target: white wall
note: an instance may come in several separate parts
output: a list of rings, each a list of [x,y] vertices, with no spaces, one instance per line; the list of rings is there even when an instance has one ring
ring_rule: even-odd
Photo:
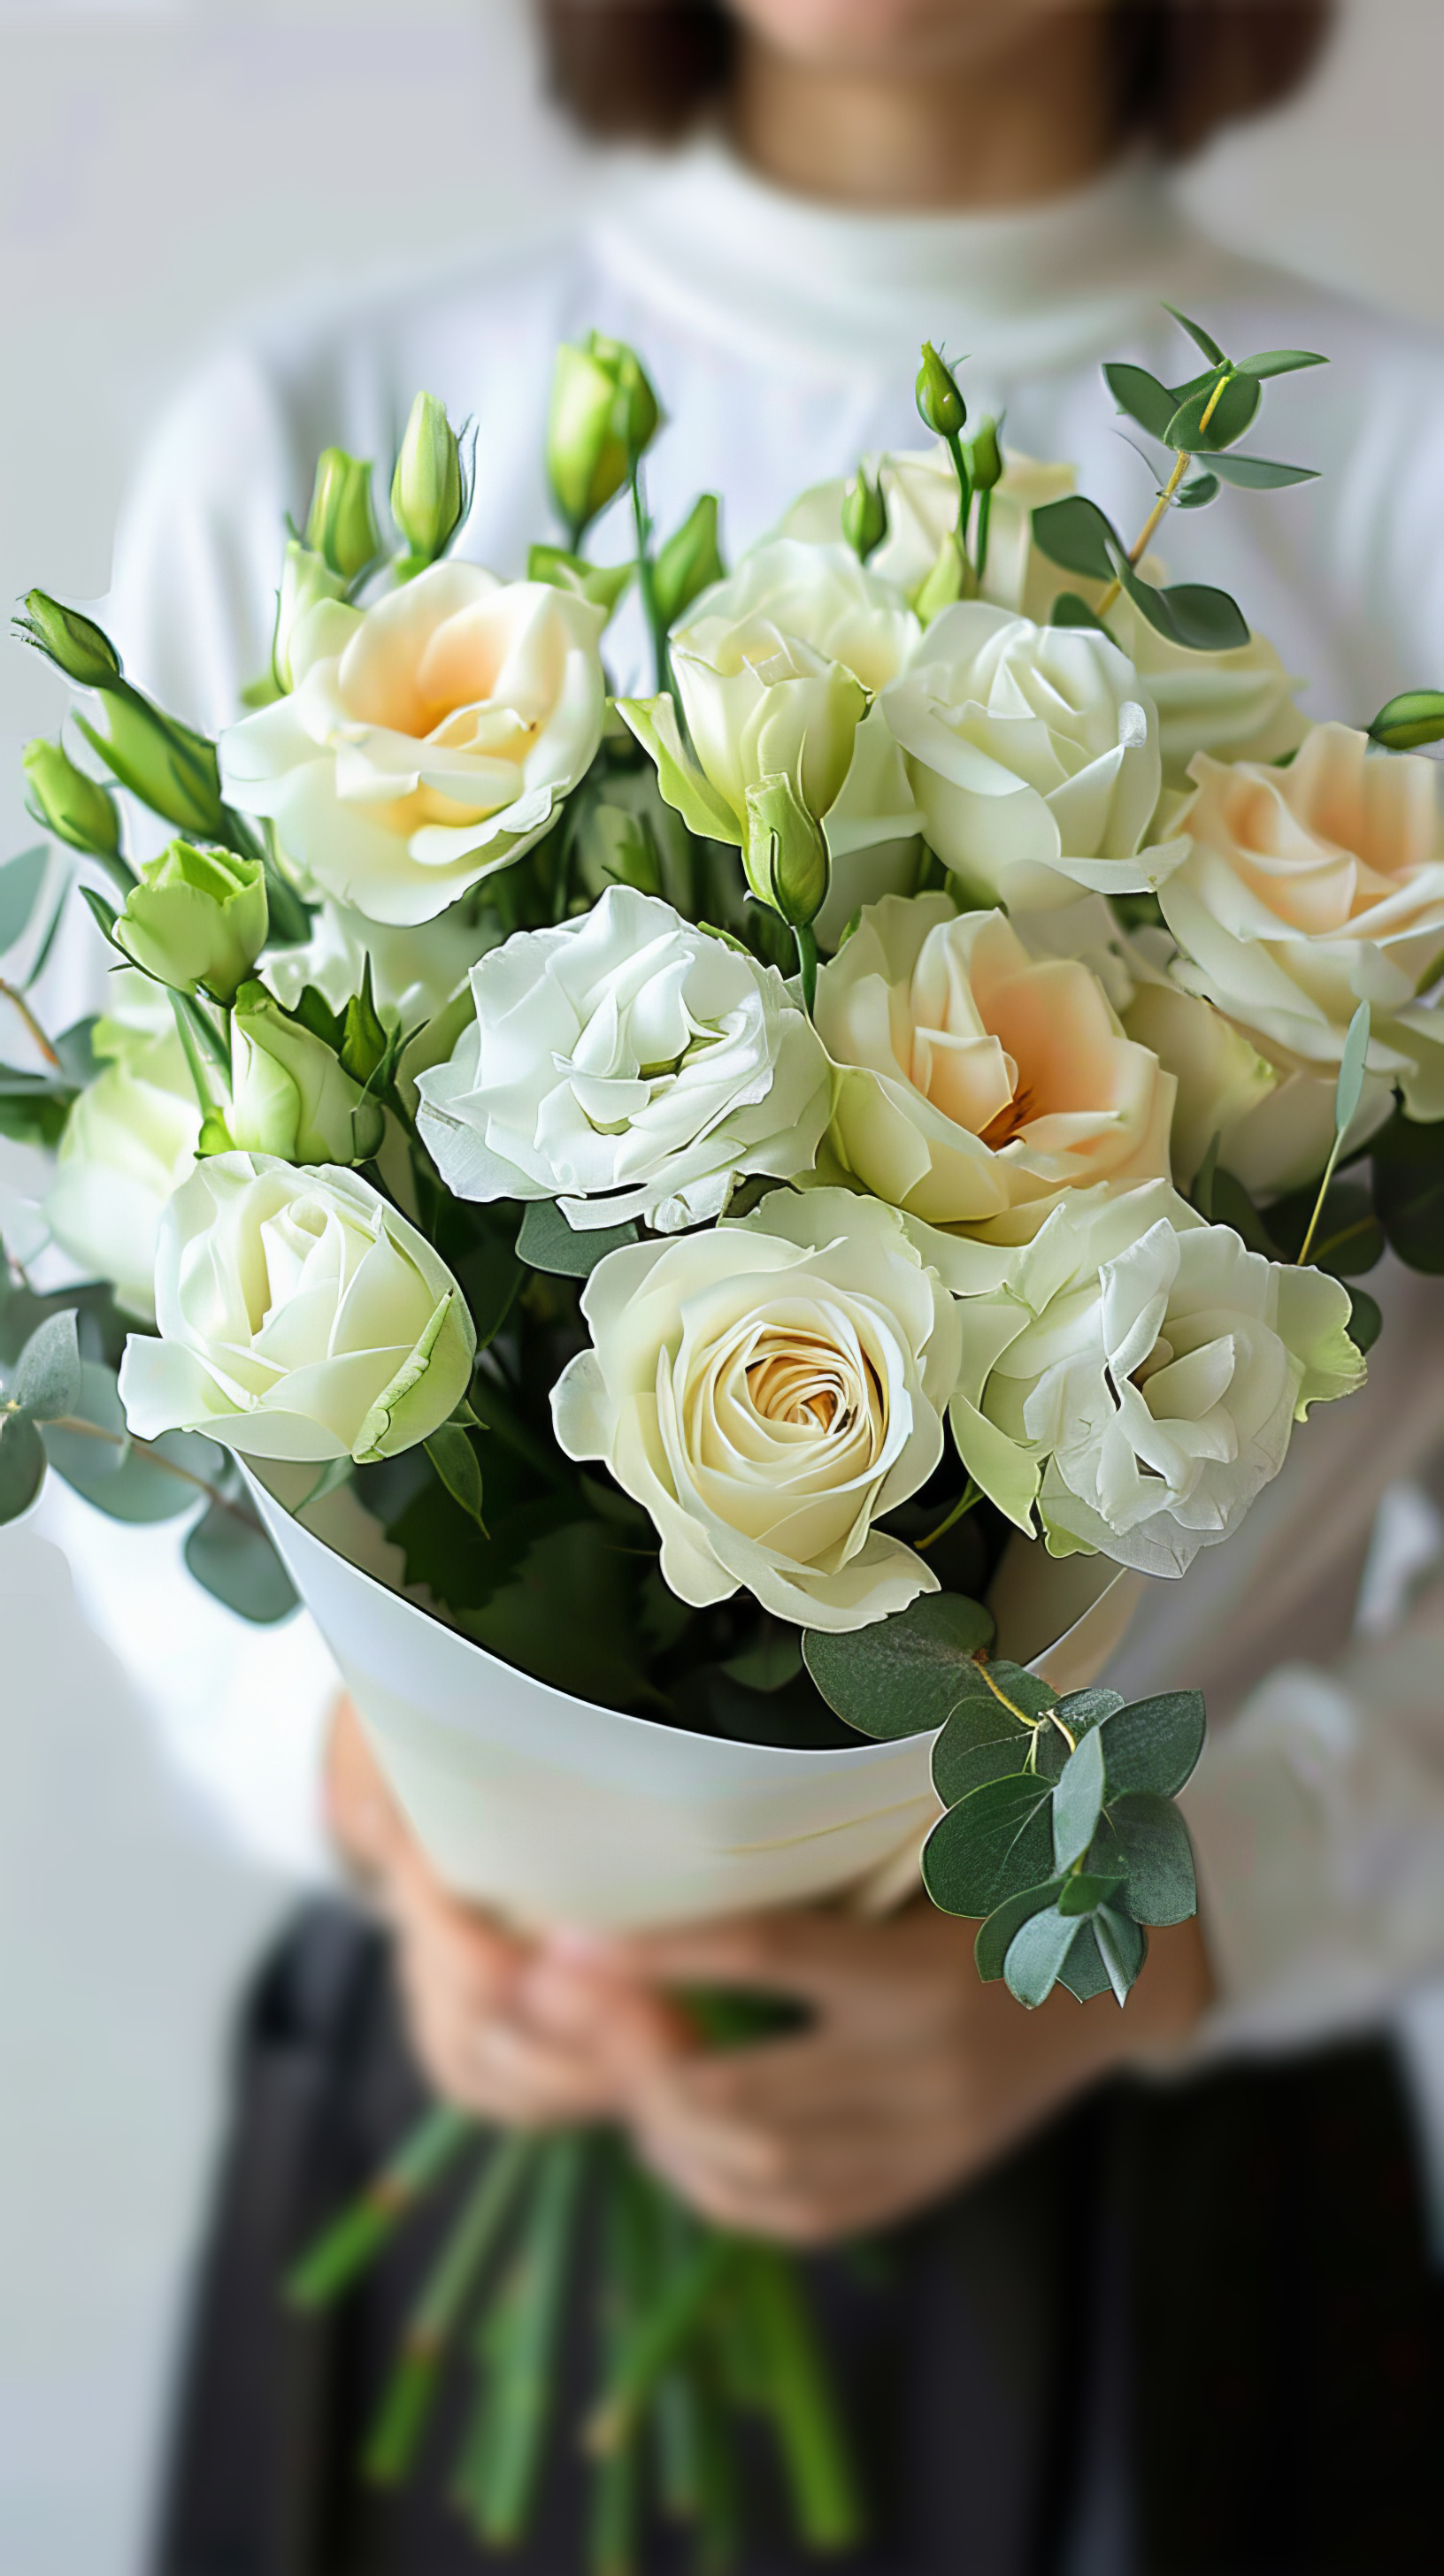
[[[36,582],[79,599],[105,590],[116,500],[146,417],[198,348],[261,298],[328,274],[339,279],[521,227],[549,190],[575,184],[577,155],[550,131],[533,96],[519,0],[197,0],[90,7],[0,5],[0,599]],[[143,1714],[75,1608],[56,1552],[29,1529],[0,1540],[0,2066],[0,2576],[126,2576],[135,2566],[182,2277],[214,2131],[224,2013],[246,1959],[285,1898],[281,1886],[226,1854],[154,1759]],[[1444,91],[1444,9],[1438,0],[1355,0],[1329,72],[1312,97],[1273,126],[1229,141],[1188,182],[1210,221],[1260,250],[1384,298],[1444,329],[1438,118]],[[64,697],[37,660],[0,643],[0,855],[22,841],[15,768],[23,739],[58,724]]]

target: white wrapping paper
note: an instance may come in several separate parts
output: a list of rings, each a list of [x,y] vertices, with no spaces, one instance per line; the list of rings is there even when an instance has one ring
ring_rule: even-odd
[[[779,1749],[698,1735],[578,1699],[502,1662],[326,1543],[248,1475],[252,1493],[291,1577],[332,1651],[384,1772],[440,1877],[457,1892],[526,1925],[557,1921],[614,1930],[740,1912],[852,1890],[876,1903],[896,1901],[914,1880],[921,1843],[939,1811],[930,1776],[931,1735],[828,1751]],[[994,1596],[1001,1646],[1064,1690],[1094,1677],[1125,1629],[1140,1582],[1099,1557],[1053,1561],[1021,1541],[1004,1562]]]

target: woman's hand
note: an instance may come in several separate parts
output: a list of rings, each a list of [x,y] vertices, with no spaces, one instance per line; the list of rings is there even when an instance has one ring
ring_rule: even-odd
[[[898,2220],[982,2172],[1073,2095],[1124,2062],[1179,2044],[1205,2007],[1212,1987],[1196,1925],[1152,1935],[1149,1961],[1123,2013],[1109,1995],[1082,2006],[1061,1990],[1030,2014],[999,1984],[982,1984],[972,1958],[975,1928],[919,1905],[889,1922],[863,1922],[834,1913],[793,1911],[583,1949],[577,1956],[659,1984],[744,1988],[802,1998],[814,2012],[807,2034],[730,2052],[666,2052],[638,2060],[632,2071],[632,2127],[643,2156],[697,2211],[719,2223],[800,2244],[817,2244]]]
[[[395,1933],[398,1971],[412,2045],[427,2079],[440,2095],[483,2118],[528,2127],[619,2116],[648,2063],[685,2044],[686,2025],[664,1998],[631,1979],[621,1980],[600,1958],[557,1964],[546,1951],[515,1936],[442,1887],[394,1801],[349,1702],[341,1701],[333,1724],[326,1779],[328,1818],[334,1839],[351,1866],[370,1884]]]

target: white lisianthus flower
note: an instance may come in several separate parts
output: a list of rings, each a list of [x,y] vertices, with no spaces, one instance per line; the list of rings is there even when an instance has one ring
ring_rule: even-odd
[[[683,637],[712,620],[739,626],[759,616],[851,672],[872,695],[888,684],[910,658],[922,629],[898,588],[878,574],[876,562],[865,568],[846,543],[811,544],[783,536],[764,542],[745,555],[734,573],[703,591],[687,609]]]
[[[168,994],[144,978],[122,972],[116,977],[118,1009],[96,1023],[92,1045],[104,1068],[72,1105],[59,1146],[55,1174],[43,1206],[52,1238],[86,1275],[108,1281],[122,1310],[148,1320],[152,1315],[157,1231],[169,1197],[193,1168],[201,1120],[192,1078],[176,1030]]]
[[[1174,1086],[1147,1048],[1126,1037],[1098,978],[1085,964],[1063,958],[1033,958],[1000,912],[958,913],[947,894],[886,899],[864,910],[858,928],[818,978],[817,1029],[839,1074],[830,1145],[839,1163],[863,1188],[935,1226],[985,1227],[993,1240],[1025,1240],[1063,1191],[1105,1182],[1116,1188],[1167,1175]]]
[[[1315,1403],[1349,1394],[1364,1381],[1364,1362],[1348,1336],[1349,1296],[1342,1284],[1316,1269],[1281,1266],[1249,1251],[1229,1228],[1207,1225],[1166,1183],[1151,1183],[1124,1195],[1079,1194],[1060,1204],[999,1286],[966,1304],[963,1367],[949,1415],[959,1451],[975,1480],[1019,1526],[1029,1529],[1036,1506],[1053,1553],[1093,1550],[1152,1575],[1180,1575],[1200,1548],[1226,1540],[1283,1463],[1294,1423]]]
[[[579,1230],[644,1219],[660,1232],[674,1232],[719,1215],[737,1177],[750,1172],[787,1177],[810,1170],[831,1106],[829,1072],[822,1044],[774,970],[684,920],[663,900],[614,885],[591,912],[557,927],[516,934],[472,970],[474,1013],[448,1063],[419,1075],[421,1132],[449,1189],[473,1200],[559,1198],[568,1221]]]
[[[118,1381],[130,1431],[143,1440],[179,1428],[200,1430],[246,1456],[320,1462],[351,1456],[361,1463],[412,1448],[447,1420],[469,1384],[476,1337],[458,1283],[424,1237],[357,1173],[334,1167],[299,1169],[267,1156],[231,1152],[202,1161],[170,1202],[161,1224],[154,1291],[159,1339],[130,1337]]]
[[[560,802],[588,769],[601,739],[606,694],[599,645],[604,613],[581,597],[540,583],[507,583],[471,564],[443,561],[364,610],[324,599],[300,617],[289,644],[294,691],[224,732],[219,745],[223,793],[232,807],[273,819],[282,849],[316,886],[377,922],[409,926],[433,920],[483,877],[516,858],[546,831]]]
[[[1370,1002],[1372,1031],[1361,1136],[1385,1111],[1396,1080],[1410,1115],[1428,1120],[1444,1117],[1444,1019],[1415,996],[1433,980],[1444,943],[1444,808],[1437,765],[1422,756],[1371,754],[1367,736],[1334,723],[1313,729],[1292,765],[1284,771],[1246,763],[1227,769],[1203,754],[1192,764],[1197,793],[1178,819],[1191,844],[1186,862],[1160,891],[1161,909],[1183,955],[1172,970],[1179,983],[1210,1000],[1287,1066],[1329,1075],[1337,1069],[1351,1020],[1361,1000]]]
[[[1044,624],[1060,591],[1075,586],[1072,578],[1042,555],[1032,539],[1032,510],[1073,492],[1077,476],[1070,465],[1040,463],[1022,454],[1006,453],[1003,477],[992,492],[988,551],[979,596]],[[940,440],[933,449],[879,454],[864,461],[880,481],[888,516],[887,536],[868,560],[868,570],[912,600],[933,571],[945,540],[956,533],[959,495],[956,475],[945,444]],[[836,545],[841,539],[846,480],[839,478],[806,491],[785,515],[777,534],[818,545]]]
[[[380,1016],[390,1027],[408,1030],[435,1017],[463,986],[472,965],[497,936],[493,928],[484,932],[466,919],[461,905],[413,927],[374,923],[353,907],[323,899],[305,945],[272,952],[265,960],[265,979],[285,1008],[295,1010],[305,985],[316,987],[333,1010],[341,1010],[362,988],[365,966],[370,961],[373,999]]]
[[[1041,627],[977,600],[947,609],[929,626],[915,661],[877,702],[901,748],[930,846],[978,897],[1015,911],[1063,905],[1088,890],[1110,895],[1155,888],[1186,854],[1183,841],[1141,849],[1161,795],[1158,713],[1131,664],[1111,642],[1092,630]]]
[[[942,1454],[944,1409],[959,1375],[959,1310],[912,1247],[896,1212],[843,1191],[774,1192],[750,1218],[670,1243],[634,1246],[607,1255],[593,1272],[582,1301],[594,1347],[568,1363],[552,1394],[556,1438],[569,1457],[604,1461],[620,1485],[648,1510],[662,1538],[661,1571],[672,1592],[695,1607],[726,1599],[743,1586],[773,1615],[807,1626],[847,1631],[880,1620],[938,1582],[922,1558],[874,1524],[924,1484]]]

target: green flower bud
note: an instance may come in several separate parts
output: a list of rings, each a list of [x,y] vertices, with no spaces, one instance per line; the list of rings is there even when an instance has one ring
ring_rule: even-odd
[[[212,840],[219,838],[225,825],[215,745],[129,692],[108,699],[108,734],[102,734],[78,716],[78,728],[119,782],[126,789],[179,830]]]
[[[440,557],[462,518],[465,501],[459,446],[442,404],[434,396],[421,391],[414,400],[392,480],[390,502],[392,516],[416,563],[428,564]]]
[[[306,526],[305,545],[320,555],[331,572],[349,583],[365,570],[381,549],[371,492],[372,463],[354,458],[339,447],[327,447],[318,459],[312,500]]]
[[[244,1151],[273,1154],[295,1164],[326,1163],[349,1165],[366,1160],[378,1151],[384,1131],[384,1110],[343,1068],[331,1046],[283,1008],[262,984],[254,981],[241,985],[232,1016],[232,1102],[224,1117],[231,1144]]]
[[[340,573],[330,568],[323,556],[295,539],[288,542],[284,557],[272,651],[272,671],[278,689],[285,695],[294,685],[290,659],[291,641],[299,621],[319,600],[343,598],[347,584]]]
[[[962,598],[968,585],[968,570],[965,557],[955,535],[950,532],[943,537],[937,559],[912,601],[916,615],[925,626],[944,609]]]
[[[861,465],[856,475],[847,486],[842,509],[842,534],[863,563],[884,542],[888,527],[887,507],[879,479],[870,476]]]
[[[830,861],[822,827],[803,802],[790,777],[781,775],[765,779],[746,788],[747,838],[744,849],[744,868],[751,891],[793,927],[805,926],[814,919],[826,897],[830,880]]]
[[[143,870],[114,926],[114,939],[139,967],[173,989],[192,994],[201,986],[218,1001],[229,1002],[263,948],[269,928],[263,865],[218,848],[200,847],[179,839]]]
[[[558,349],[554,372],[546,451],[547,473],[559,508],[575,538],[621,489],[658,429],[660,413],[655,394],[637,356],[630,348],[593,331],[582,345],[564,344]]]
[[[954,437],[963,429],[967,417],[966,406],[954,375],[931,342],[925,342],[915,390],[917,409],[924,424],[938,436]]]
[[[669,629],[705,588],[724,577],[725,571],[717,542],[719,501],[715,494],[702,494],[684,523],[660,549],[653,571],[654,596],[662,623]]]
[[[997,421],[985,415],[969,444],[969,457],[973,490],[978,493],[990,491],[1000,482],[1004,471],[1004,461],[999,438]]]
[[[121,660],[100,626],[77,611],[65,607],[38,588],[25,595],[25,615],[18,621],[21,632],[77,686],[108,688],[121,675]]]
[[[79,851],[104,859],[116,857],[120,847],[120,818],[113,799],[105,788],[79,769],[60,746],[40,738],[28,743],[23,756],[27,809],[42,826]]]

